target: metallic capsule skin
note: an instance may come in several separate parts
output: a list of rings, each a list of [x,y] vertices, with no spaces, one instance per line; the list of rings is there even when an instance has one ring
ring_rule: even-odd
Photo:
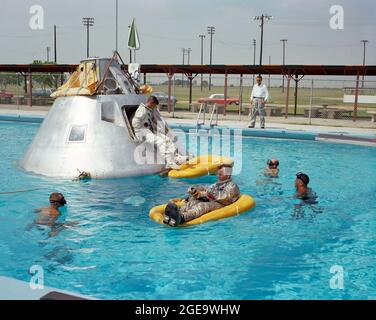
[[[138,94],[116,94],[112,95],[76,96],[57,98],[30,145],[20,161],[20,165],[26,172],[52,177],[72,178],[78,176],[78,170],[90,172],[92,178],[115,178],[153,174],[161,171],[165,167],[158,154],[148,158],[145,164],[145,153],[153,155],[155,151],[153,146],[140,143],[133,140],[127,126],[125,113],[128,108],[134,110],[141,102],[146,103],[147,96]],[[110,122],[106,113],[110,114]]]

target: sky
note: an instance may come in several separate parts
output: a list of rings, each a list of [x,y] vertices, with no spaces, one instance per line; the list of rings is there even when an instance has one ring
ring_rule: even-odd
[[[213,64],[253,64],[253,54],[252,39],[256,39],[257,45],[256,61],[259,60],[260,29],[252,17],[264,13],[274,16],[272,20],[266,22],[264,29],[264,44],[263,63],[267,64],[270,56],[271,64],[282,64],[282,38],[288,39],[286,46],[286,64],[362,64],[363,54],[363,46],[360,40],[368,38],[366,61],[368,65],[376,65],[376,1],[372,0],[315,0],[231,0],[119,0],[119,25],[118,49],[126,63],[129,55],[127,48],[128,26],[135,17],[141,45],[141,49],[137,51],[137,62],[143,64],[182,64],[182,48],[191,48],[190,64],[199,64],[201,55],[199,34],[206,34],[204,45],[204,63],[209,64],[209,37],[207,33],[207,25],[215,26],[216,30],[213,39]],[[82,24],[82,17],[92,17],[96,20],[90,31],[90,52],[91,56],[110,57],[115,47],[115,0],[0,0],[0,64],[30,63],[34,60],[46,60],[46,46],[51,47],[50,59],[53,59],[53,25],[57,25],[57,63],[77,63],[86,57],[86,29]],[[31,17],[30,8],[34,5],[40,5],[43,9],[43,30],[33,30],[29,25]],[[334,14],[329,13],[332,5],[340,5],[343,9],[343,29],[331,29],[329,23]]]

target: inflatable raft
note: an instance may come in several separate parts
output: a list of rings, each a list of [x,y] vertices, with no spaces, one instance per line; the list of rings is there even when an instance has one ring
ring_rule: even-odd
[[[255,207],[255,201],[251,196],[243,194],[239,198],[236,202],[224,207],[207,213],[195,219],[178,226],[181,227],[190,226],[214,220],[218,220],[229,217],[241,214]],[[164,213],[167,203],[162,205],[156,206],[151,209],[149,214],[150,218],[158,223],[163,224]],[[172,199],[178,206],[182,206],[184,203],[184,199]]]
[[[202,155],[192,159],[186,164],[181,165],[179,169],[175,170],[170,170],[167,175],[172,178],[193,178],[211,174],[215,173],[218,168],[221,164],[226,164],[233,165],[233,160],[227,157],[214,155]]]

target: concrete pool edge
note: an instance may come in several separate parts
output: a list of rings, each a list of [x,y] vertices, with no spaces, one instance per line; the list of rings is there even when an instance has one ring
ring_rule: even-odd
[[[346,144],[358,145],[376,147],[376,135],[366,134],[341,133],[325,132],[318,132],[288,129],[275,128],[261,129],[251,128],[253,129],[230,126],[217,126],[213,127],[208,125],[197,126],[192,124],[178,123],[169,120],[168,122],[172,129],[177,129],[189,133],[197,132],[201,130],[207,132],[216,130],[221,133],[224,130],[229,130],[236,134],[237,130],[241,131],[242,136],[247,137],[270,138],[315,141]],[[0,114],[0,122],[15,122],[39,124],[43,122],[45,116],[38,115],[6,114]]]
[[[43,286],[42,288],[32,288],[29,282],[24,281],[13,278],[0,275],[0,287],[7,290],[0,290],[0,300],[99,300],[96,298],[90,297],[88,296],[70,292],[71,291],[62,290],[47,286]]]

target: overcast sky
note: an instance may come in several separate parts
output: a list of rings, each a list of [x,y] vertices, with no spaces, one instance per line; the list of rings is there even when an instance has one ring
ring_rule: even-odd
[[[191,64],[200,64],[200,40],[198,35],[202,33],[207,34],[207,25],[216,26],[213,49],[213,64],[253,64],[252,38],[257,39],[257,53],[259,48],[260,29],[252,17],[264,13],[273,15],[273,19],[264,26],[264,65],[268,62],[269,55],[273,64],[282,64],[282,46],[280,39],[287,38],[286,55],[286,64],[361,64],[363,48],[360,39],[366,39],[370,41],[367,46],[367,64],[376,65],[376,0],[350,0],[261,0],[257,1],[243,0],[119,0],[119,50],[125,60],[128,61],[127,46],[128,26],[135,17],[142,49],[137,52],[137,62],[148,64],[157,63],[176,64],[182,62],[181,48],[192,48],[191,57]],[[115,46],[115,0],[0,0],[0,64],[17,63],[30,63],[35,59],[46,59],[46,46],[52,47],[50,55],[53,59],[53,25],[57,24],[58,51],[58,63],[77,63],[86,57],[86,30],[82,24],[82,16],[95,17],[95,25],[91,29],[91,56],[110,56]],[[29,25],[31,15],[29,11],[32,5],[41,5],[44,10],[44,30],[32,30]],[[332,5],[341,5],[344,10],[344,30],[334,30],[329,27],[329,21],[332,16],[329,11]],[[209,62],[209,38],[207,35],[204,46],[204,64]]]

